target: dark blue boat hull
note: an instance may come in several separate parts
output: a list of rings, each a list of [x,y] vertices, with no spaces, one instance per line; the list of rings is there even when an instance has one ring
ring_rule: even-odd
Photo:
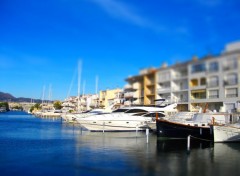
[[[193,126],[177,123],[172,122],[163,120],[159,120],[158,122],[157,120],[157,136],[160,137],[168,138],[185,139],[186,139],[190,134],[193,139],[209,140],[213,140],[213,132],[212,128],[209,127],[211,126]]]

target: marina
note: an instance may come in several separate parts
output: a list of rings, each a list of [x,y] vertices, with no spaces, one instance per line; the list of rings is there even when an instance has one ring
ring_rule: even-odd
[[[239,143],[216,143],[204,141],[191,141],[190,151],[187,150],[187,144],[186,140],[164,140],[158,139],[157,135],[150,133],[147,141],[145,132],[111,132],[106,133],[98,132],[91,132],[81,129],[78,125],[62,122],[60,118],[39,118],[21,111],[11,111],[9,112],[0,114],[0,166],[1,175],[5,176],[12,175],[66,175],[226,175],[230,173],[234,176],[240,173],[239,163],[240,159],[239,153],[240,149]]]

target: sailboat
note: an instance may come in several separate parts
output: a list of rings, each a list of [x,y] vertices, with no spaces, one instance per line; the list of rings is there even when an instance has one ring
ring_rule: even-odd
[[[64,121],[70,122],[74,122],[74,114],[81,113],[80,104],[80,92],[81,76],[81,72],[82,62],[80,59],[78,62],[78,85],[77,100],[77,108],[75,113],[71,113],[67,112],[62,114],[62,116],[61,116]],[[70,88],[71,88],[73,81],[73,79],[70,86]],[[68,93],[69,95],[70,91],[70,89]]]

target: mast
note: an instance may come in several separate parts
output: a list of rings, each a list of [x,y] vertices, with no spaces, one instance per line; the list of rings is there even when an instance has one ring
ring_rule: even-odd
[[[98,74],[96,77],[96,82],[95,93],[98,94]]]
[[[80,59],[78,62],[78,104],[77,111],[79,111],[80,107],[80,91],[81,77],[81,72],[82,62]]]
[[[83,84],[83,88],[82,95],[86,94],[85,93],[86,80],[84,80]]]
[[[49,85],[49,92],[48,99],[48,103],[50,103],[52,94],[52,87],[50,83]]]
[[[95,87],[96,85],[95,89],[96,99],[96,103],[95,107],[99,106],[98,105],[98,83],[99,79],[97,74],[96,77],[96,83]]]
[[[42,106],[43,106],[45,95],[45,84],[43,87],[42,100]]]
[[[78,69],[76,68],[74,71],[71,82],[69,88],[67,95],[67,99],[70,95],[70,91],[71,92],[74,81],[75,81]]]

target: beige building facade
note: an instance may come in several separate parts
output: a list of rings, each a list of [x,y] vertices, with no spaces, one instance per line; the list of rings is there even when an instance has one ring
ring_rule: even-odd
[[[193,57],[190,61],[169,66],[165,64],[161,67],[157,69],[152,69],[152,68],[141,71],[139,75],[133,76],[126,79],[128,83],[124,88],[124,92],[125,104],[143,104],[145,105],[156,104],[155,100],[162,99],[167,99],[178,103],[178,109],[181,111],[198,111],[201,106],[203,108],[207,103],[208,109],[225,112],[239,110],[240,100],[240,42],[227,44],[222,53],[216,56],[209,56],[202,58]]]

